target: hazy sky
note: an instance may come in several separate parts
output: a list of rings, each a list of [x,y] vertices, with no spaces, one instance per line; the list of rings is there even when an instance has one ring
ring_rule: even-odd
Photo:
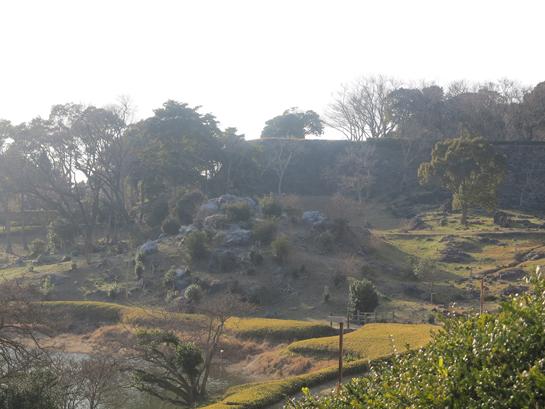
[[[292,107],[322,112],[340,86],[360,75],[383,74],[405,80],[426,80],[444,84],[453,80],[466,79],[473,81],[495,80],[507,77],[531,86],[545,80],[545,65],[543,21],[545,3],[537,0],[509,2],[481,0],[461,1],[386,1],[226,0],[83,1],[78,0],[5,0],[0,3],[0,37],[2,56],[0,67],[0,117],[19,124],[37,116],[48,117],[51,105],[77,102],[99,106],[114,102],[120,94],[130,95],[138,108],[137,118],[147,118],[168,99],[203,107],[200,112],[215,114],[222,128],[235,127],[249,139],[258,137],[266,121]],[[325,137],[331,138],[336,135],[328,130]]]

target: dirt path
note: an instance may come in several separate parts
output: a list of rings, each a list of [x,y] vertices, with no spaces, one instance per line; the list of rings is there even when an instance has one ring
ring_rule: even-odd
[[[320,396],[328,394],[332,390],[337,386],[338,381],[330,381],[325,383],[311,387],[309,389],[312,396]],[[285,399],[280,402],[274,405],[269,406],[264,409],[282,409],[286,402]],[[364,374],[357,374],[359,375],[354,375],[343,378],[343,386],[352,379],[362,376]],[[300,400],[304,397],[302,391],[294,395],[290,395],[290,399]]]

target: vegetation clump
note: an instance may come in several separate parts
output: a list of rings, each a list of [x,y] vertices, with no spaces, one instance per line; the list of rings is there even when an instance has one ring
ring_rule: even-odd
[[[271,253],[273,257],[276,261],[280,263],[284,263],[287,259],[289,254],[290,248],[290,242],[284,235],[275,239],[271,244]]]
[[[373,312],[379,304],[379,296],[370,280],[365,279],[352,282],[349,287],[349,297],[348,310],[353,315],[357,314],[358,311],[363,312]]]
[[[273,240],[277,230],[278,223],[278,219],[274,217],[264,220],[264,221],[253,226],[252,231],[252,237],[254,241],[259,241],[265,244],[269,243]]]
[[[259,203],[264,216],[268,218],[273,217],[281,217],[283,209],[282,205],[277,196],[271,193],[267,196],[261,199]]]
[[[245,200],[240,202],[232,203],[228,203],[223,206],[223,209],[229,221],[238,222],[245,222],[250,220],[251,214],[251,210],[249,204]]]
[[[209,256],[211,250],[210,245],[210,239],[207,234],[203,231],[193,231],[184,238],[183,243],[186,249],[191,260],[202,260]]]

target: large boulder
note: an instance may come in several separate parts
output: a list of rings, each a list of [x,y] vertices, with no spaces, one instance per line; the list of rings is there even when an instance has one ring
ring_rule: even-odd
[[[307,211],[305,212],[304,212],[301,219],[303,224],[304,225],[309,228],[318,228],[327,220],[327,216],[324,214],[318,211]]]
[[[156,243],[152,241],[148,241],[143,245],[141,246],[140,250],[144,252],[146,255],[151,254],[158,252],[158,247]]]
[[[212,200],[200,206],[198,212],[199,218],[203,219],[207,217],[208,216],[219,213],[219,206],[217,198]]]
[[[252,243],[252,232],[249,230],[244,230],[237,226],[231,225],[223,242],[224,245],[228,246],[232,246],[247,245]]]
[[[180,234],[180,236],[184,237],[186,236],[193,231],[198,230],[199,229],[195,226],[181,226],[179,230]]]

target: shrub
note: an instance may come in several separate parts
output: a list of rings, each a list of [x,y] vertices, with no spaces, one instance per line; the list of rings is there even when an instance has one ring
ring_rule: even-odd
[[[280,263],[282,263],[286,261],[289,254],[290,246],[290,242],[285,236],[281,236],[274,240],[271,244],[271,253],[274,259]]]
[[[484,299],[484,301],[495,301],[499,298],[496,295],[492,294],[486,294],[483,299]]]
[[[211,227],[218,230],[219,230],[223,228],[227,221],[227,217],[226,217],[222,215],[218,215],[218,216],[214,218]]]
[[[258,241],[265,243],[270,243],[273,239],[277,231],[278,219],[273,217],[266,220],[253,226],[252,231],[252,236],[253,240]]]
[[[369,280],[363,279],[364,280],[352,282],[349,287],[349,297],[348,310],[353,315],[357,314],[358,311],[363,312],[372,312],[379,306],[379,297],[373,285]]]
[[[211,286],[211,280],[210,278],[199,275],[200,276],[194,276],[193,281],[192,279],[192,284],[197,284],[204,291],[208,290]]]
[[[42,254],[46,251],[47,247],[46,243],[42,240],[40,239],[36,239],[31,242],[30,248],[30,252],[29,256],[32,258],[35,258]]]
[[[113,299],[117,298],[117,297],[121,291],[117,283],[113,283],[108,287],[107,291],[107,295],[108,297]]]
[[[198,207],[205,201],[206,197],[200,190],[187,191],[187,190],[179,193],[170,203],[170,212],[173,217],[177,218],[180,223],[186,225],[193,223],[193,217]]]
[[[278,199],[275,195],[271,193],[270,195],[266,196],[260,200],[260,206],[264,216],[268,218],[271,217],[280,217],[282,214],[282,205]]]
[[[134,272],[138,279],[142,278],[145,268],[143,262],[139,261],[138,260],[135,264],[135,267]]]
[[[327,251],[331,251],[333,247],[334,243],[334,241],[333,237],[331,233],[327,231],[324,231],[316,237],[316,241],[323,249]]]
[[[324,303],[327,303],[329,301],[330,297],[330,291],[328,286],[325,286],[323,291],[322,296]]]
[[[161,230],[165,233],[169,235],[177,235],[180,227],[180,224],[178,220],[174,219],[175,218],[167,217],[163,222],[161,226]]]
[[[248,302],[259,305],[265,305],[270,299],[270,292],[266,287],[262,286],[253,286],[248,289],[246,294],[246,298]]]
[[[429,324],[434,324],[435,322],[436,317],[436,313],[431,311],[429,312],[428,313],[426,319]]]
[[[248,203],[244,201],[240,202],[228,203],[223,206],[223,209],[229,221],[240,222],[244,222],[250,220],[251,215],[251,211],[250,207]]]
[[[128,246],[126,242],[122,241],[118,241],[114,243],[112,242],[107,248],[107,252],[112,255],[116,255],[121,254],[127,251],[128,250]]]
[[[191,260],[201,260],[207,258],[209,255],[211,250],[210,247],[210,239],[206,233],[202,231],[193,231],[185,237],[183,242],[186,249]]]
[[[263,264],[264,259],[258,247],[253,246],[251,250],[248,255],[250,262],[255,266],[259,266]]]
[[[174,286],[177,272],[175,268],[171,268],[166,272],[161,281],[162,287],[166,289],[171,288]]]
[[[55,286],[51,281],[51,277],[47,276],[42,284],[41,288],[39,290],[43,300],[50,301],[53,297],[53,295],[55,290]]]
[[[199,285],[195,284],[191,284],[186,288],[185,292],[185,296],[189,302],[193,303],[197,303],[198,302],[202,299],[204,293],[202,288]]]
[[[146,253],[142,250],[140,250],[136,253],[135,258],[135,262],[143,262],[145,261]]]
[[[346,275],[343,271],[339,269],[335,269],[332,273],[332,277],[331,278],[334,285],[334,287],[336,287],[340,284],[346,281]]]
[[[48,237],[49,244],[52,249],[59,249],[68,245],[80,234],[79,228],[78,226],[63,218],[59,218],[50,223],[48,227],[47,239]]]

